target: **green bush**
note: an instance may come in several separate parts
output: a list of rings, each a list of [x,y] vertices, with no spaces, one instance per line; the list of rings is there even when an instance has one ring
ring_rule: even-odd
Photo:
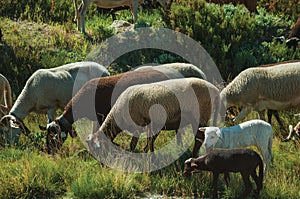
[[[43,23],[56,22],[61,24],[74,19],[75,11],[73,1],[54,0],[54,9],[52,9],[52,0],[24,0],[26,1],[20,0],[7,0],[3,1],[0,1],[0,16],[4,17],[8,17],[11,19],[19,20],[17,19],[26,20],[30,20],[38,22],[45,22]]]
[[[172,5],[168,23],[172,29],[177,30],[188,35],[200,43],[208,52],[214,60],[225,80],[229,76],[234,76],[243,70],[249,67],[267,63],[281,61],[299,57],[300,55],[298,50],[291,56],[292,50],[288,49],[285,45],[276,45],[272,43],[273,37],[281,36],[284,32],[293,22],[282,17],[271,14],[264,9],[260,8],[258,15],[251,15],[243,5],[234,6],[230,4],[220,6],[213,4],[209,4],[201,0],[188,0]],[[280,48],[280,52],[285,52],[285,54],[274,54],[275,49],[268,48],[270,46]]]
[[[296,22],[297,18],[299,17],[300,9],[300,1],[298,0],[262,0],[258,1],[258,6],[264,8],[269,12],[274,13],[274,14],[286,17]]]

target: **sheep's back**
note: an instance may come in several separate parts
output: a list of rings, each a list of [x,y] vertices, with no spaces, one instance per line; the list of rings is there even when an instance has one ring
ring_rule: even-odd
[[[129,111],[132,118],[138,125],[144,125],[149,123],[149,112],[150,108],[159,103],[167,112],[167,120],[170,123],[175,123],[182,119],[187,123],[192,121],[186,121],[186,118],[180,118],[183,116],[190,119],[199,118],[200,114],[201,121],[205,121],[206,124],[210,118],[212,105],[209,95],[209,89],[207,88],[206,81],[195,78],[188,78],[184,79],[180,79],[168,80],[156,83],[133,86],[124,91],[117,101],[114,107],[114,112],[118,115],[124,114],[123,110],[129,107]],[[159,113],[157,113],[157,117],[160,118]],[[125,114],[123,118],[126,118]]]
[[[230,83],[222,90],[221,95],[224,99],[226,95],[227,103],[232,104],[240,105],[249,104],[255,104],[259,100],[272,100],[282,102],[290,100],[293,100],[296,95],[296,100],[300,100],[298,92],[298,89],[300,85],[300,62],[293,63],[288,63],[270,67],[259,67],[249,68],[243,71]]]
[[[170,78],[176,78],[191,77],[195,77],[207,80],[207,78],[203,71],[201,70],[196,66],[192,64],[184,63],[167,63],[169,64],[165,64],[153,66],[144,66],[136,68],[135,71],[148,70],[156,70],[161,72],[168,76]]]
[[[263,140],[267,141],[267,137],[272,137],[272,128],[270,124],[262,120],[252,120],[245,122],[235,126],[225,127],[221,129],[220,128],[220,133],[221,141],[217,143],[215,147],[222,146],[225,148],[231,148],[242,141],[245,145],[253,145],[253,139],[257,140],[258,141]]]

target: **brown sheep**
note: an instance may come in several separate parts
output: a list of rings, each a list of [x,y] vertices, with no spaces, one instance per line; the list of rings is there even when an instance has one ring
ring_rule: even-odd
[[[163,73],[155,70],[149,71],[132,71],[112,76],[107,77],[103,77],[91,80],[83,86],[73,98],[69,102],[65,107],[62,115],[58,117],[55,121],[51,122],[47,127],[48,134],[52,134],[49,138],[62,137],[57,135],[63,132],[67,134],[63,138],[64,140],[69,132],[72,137],[72,124],[79,119],[86,117],[91,120],[98,121],[100,126],[108,114],[112,106],[115,102],[120,94],[127,88],[133,85],[151,83],[174,78],[180,78],[180,76],[171,78]],[[57,150],[51,146],[49,151]],[[195,75],[190,74],[191,77]],[[117,86],[117,89],[114,88]],[[91,104],[95,104],[94,106]],[[57,142],[53,140],[52,141]]]
[[[197,78],[186,78],[182,79],[174,79],[148,84],[135,85],[128,88],[121,94],[103,123],[97,132],[92,134],[89,139],[88,143],[91,149],[99,148],[98,143],[102,141],[101,135],[105,135],[113,142],[117,135],[124,130],[132,132],[134,136],[130,145],[130,150],[134,151],[141,133],[147,128],[147,144],[143,152],[149,151],[154,152],[154,141],[159,134],[160,130],[177,130],[191,124],[194,133],[199,135],[198,128],[208,125],[211,118],[213,126],[217,124],[217,117],[219,113],[220,101],[219,90],[212,84],[204,80]],[[196,155],[200,146],[196,137],[192,155]]]

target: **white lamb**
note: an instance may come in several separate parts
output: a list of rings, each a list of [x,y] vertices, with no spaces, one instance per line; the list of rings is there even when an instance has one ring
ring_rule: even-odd
[[[269,67],[259,67],[249,68],[243,71],[230,83],[221,91],[221,98],[222,102],[226,102],[226,108],[233,106],[241,108],[243,109],[234,121],[236,122],[240,121],[253,110],[259,112],[261,119],[264,119],[262,115],[266,109],[275,110],[282,110],[294,108],[300,105],[300,94],[299,90],[300,86],[300,62],[295,62],[293,63],[287,63]]]
[[[265,164],[265,167],[268,171],[272,157],[272,145],[273,133],[272,128],[270,124],[262,120],[252,120],[245,122],[235,126],[226,127],[222,128],[214,127],[210,127],[200,128],[199,130],[203,135],[204,139],[203,144],[207,153],[208,153],[215,148],[234,148],[254,146],[256,147],[262,156]]]
[[[30,133],[27,127],[24,125],[23,120],[29,113],[34,112],[41,114],[47,113],[48,121],[49,123],[55,119],[55,112],[58,108],[63,109],[68,102],[72,98],[72,94],[77,92],[88,80],[98,77],[104,76],[108,76],[109,74],[105,67],[95,62],[77,62],[75,63],[67,64],[59,67],[48,69],[40,69],[33,73],[26,83],[21,93],[14,104],[9,113],[9,115],[4,116],[1,120],[6,126],[7,131],[11,131],[12,129],[16,129],[16,126],[20,126],[22,131],[26,134]],[[19,134],[16,130],[13,134],[11,138],[17,142]]]

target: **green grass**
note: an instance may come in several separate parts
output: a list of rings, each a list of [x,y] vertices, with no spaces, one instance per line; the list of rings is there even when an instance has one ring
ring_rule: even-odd
[[[78,138],[74,139],[68,138],[62,150],[57,155],[53,156],[48,155],[42,152],[33,146],[23,150],[21,145],[13,148],[6,147],[1,150],[0,159],[0,198],[114,198],[128,198],[154,195],[186,197],[211,197],[212,175],[208,172],[202,172],[195,174],[189,178],[182,176],[184,161],[190,157],[191,151],[189,150],[185,153],[176,161],[170,165],[160,170],[149,173],[128,173],[112,169],[100,163],[91,156],[87,152]],[[264,181],[264,186],[259,198],[299,198],[300,169],[299,146],[292,143],[283,143],[275,136],[273,146],[273,154],[274,160],[268,173]],[[230,186],[227,188],[222,176],[220,176],[218,189],[220,198],[231,198],[240,194],[243,190],[243,183],[240,174],[232,174]],[[163,145],[165,141],[174,139],[174,132],[163,132],[157,139],[156,145]],[[117,138],[117,142],[128,146],[130,137],[124,134]],[[140,147],[137,151],[142,149],[143,140]],[[251,184],[255,187],[253,180]],[[26,141],[25,137],[22,141]]]
[[[149,196],[153,195],[206,198],[211,197],[212,175],[208,172],[202,172],[185,179],[181,174],[183,169],[184,161],[191,156],[191,148],[172,164],[165,168],[149,173],[126,173],[112,169],[100,163],[89,154],[79,138],[74,139],[68,138],[60,152],[54,156],[50,156],[45,153],[45,133],[40,132],[38,125],[46,125],[46,116],[31,114],[24,120],[32,132],[31,139],[22,136],[19,145],[14,147],[2,147],[0,151],[0,198],[127,198]],[[67,63],[84,60],[89,52],[101,42],[115,34],[109,26],[112,22],[111,17],[102,16],[96,13],[94,5],[90,8],[86,18],[86,25],[87,37],[76,31],[76,25],[72,21],[74,14],[73,1],[55,0],[55,12],[51,12],[51,1],[23,1],[10,0],[0,4],[0,27],[3,33],[3,37],[0,43],[0,72],[8,78],[14,91],[14,100],[18,96],[28,77],[36,70],[40,68],[50,68]],[[220,71],[233,75],[250,64],[262,64],[266,62],[274,62],[289,59],[299,59],[300,50],[294,51],[274,42],[261,41],[265,33],[283,34],[282,29],[278,28],[284,24],[290,27],[294,22],[296,14],[289,15],[294,9],[288,10],[287,15],[283,14],[286,9],[280,8],[279,14],[272,8],[272,15],[260,7],[260,14],[252,17],[242,13],[247,10],[241,7],[225,6],[221,9],[214,5],[208,5],[191,0],[184,0],[173,6],[171,12],[165,14],[158,10],[139,10],[139,20],[135,27],[166,27],[188,34],[203,45],[210,53],[217,62]],[[277,123],[273,120],[275,135],[273,149],[274,161],[264,181],[264,188],[260,194],[261,198],[300,198],[299,186],[300,182],[300,155],[299,144],[290,143],[283,143],[279,140],[286,135],[280,131]],[[133,66],[149,62],[162,63],[178,58],[164,52],[146,49],[121,56],[109,69],[113,74],[128,70]],[[244,188],[240,174],[232,174],[230,188],[226,187],[221,175],[218,189],[220,198],[232,198],[240,194]],[[174,132],[166,131],[160,134],[155,142],[156,149],[160,149],[175,138]],[[281,112],[281,116],[286,125],[298,122],[293,116],[298,110]],[[115,139],[124,149],[129,149],[130,136],[125,133]],[[116,19],[132,21],[131,11],[119,11]],[[137,147],[136,152],[142,151],[146,140],[141,139]],[[252,113],[247,119],[257,117]],[[229,30],[233,34],[224,34]],[[238,25],[245,26],[245,30]],[[242,37],[246,41],[239,41]],[[224,37],[229,39],[224,42]]]

